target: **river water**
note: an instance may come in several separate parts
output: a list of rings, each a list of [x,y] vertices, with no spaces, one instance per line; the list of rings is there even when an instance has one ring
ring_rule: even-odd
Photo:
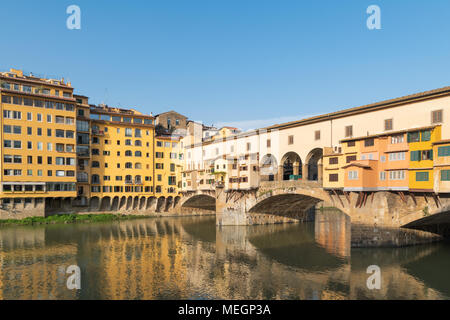
[[[315,222],[301,224],[215,228],[215,217],[154,218],[121,222],[0,228],[0,299],[448,299],[450,295],[450,243],[441,243],[402,248],[350,249],[350,225],[345,216],[335,212],[318,213]],[[381,289],[369,289],[367,268],[372,265],[379,266],[381,274]],[[71,264],[79,267],[81,289],[68,289],[66,282],[71,275],[65,272]]]

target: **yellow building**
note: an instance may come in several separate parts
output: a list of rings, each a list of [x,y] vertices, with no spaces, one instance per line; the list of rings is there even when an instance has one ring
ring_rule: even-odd
[[[64,198],[76,196],[75,116],[75,101],[71,84],[63,80],[47,79],[25,74],[19,70],[11,69],[10,71],[0,73],[1,91],[0,90],[2,115],[1,120],[2,139],[1,158],[1,189],[2,209],[13,214],[15,210],[37,212],[44,210],[46,198]]]
[[[434,177],[433,168],[434,164],[433,157],[433,143],[441,140],[441,126],[432,126],[428,127],[423,127],[407,133],[407,141],[409,145],[410,160],[409,165],[409,187],[410,191],[423,192],[429,192],[433,191],[434,183]]]
[[[155,136],[155,194],[158,197],[174,197],[180,194],[179,193],[181,188],[181,170],[182,170],[180,157],[181,151],[179,138],[174,136]]]
[[[450,140],[442,140],[433,143],[434,165],[434,191],[437,193],[450,193]]]
[[[91,124],[90,159],[90,197],[118,199],[153,195],[154,191],[153,170],[154,118],[132,110],[113,108],[102,106],[91,106],[89,115]]]

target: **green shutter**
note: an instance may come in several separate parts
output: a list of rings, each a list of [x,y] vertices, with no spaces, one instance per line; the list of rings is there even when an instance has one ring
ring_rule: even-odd
[[[429,173],[427,172],[416,172],[416,181],[429,181]]]
[[[438,155],[439,157],[443,157],[450,156],[450,146],[442,146],[444,147],[439,147],[438,150]]]
[[[419,161],[420,159],[420,151],[411,151],[410,156],[410,161]]]
[[[427,130],[428,131],[422,131],[421,134],[421,141],[430,141],[431,137],[431,131]]]
[[[441,181],[450,181],[450,170],[441,170]]]

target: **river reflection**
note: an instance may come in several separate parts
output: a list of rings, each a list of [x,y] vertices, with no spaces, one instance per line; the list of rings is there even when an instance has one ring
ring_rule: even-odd
[[[216,228],[214,217],[155,218],[111,223],[0,228],[0,299],[448,299],[450,295],[450,277],[446,276],[450,266],[450,246],[446,243],[394,249],[350,249],[350,223],[344,216],[335,212],[317,213],[315,223],[292,225],[278,225]],[[382,290],[369,290],[366,286],[368,265],[379,265],[382,273]],[[78,265],[81,270],[81,290],[70,290],[65,286],[69,275],[64,272],[69,265]]]

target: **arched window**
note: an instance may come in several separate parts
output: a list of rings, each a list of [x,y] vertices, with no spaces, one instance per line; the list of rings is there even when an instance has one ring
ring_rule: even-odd
[[[142,156],[142,152],[140,151],[135,151],[135,157],[141,157]]]
[[[142,164],[140,163],[135,163],[135,169],[142,169]]]
[[[140,175],[136,175],[138,176],[135,176],[135,184],[141,184],[142,182],[142,177]]]
[[[127,162],[126,164],[125,162],[125,168],[127,168],[131,169],[133,167],[131,162]]]
[[[132,156],[132,151],[130,150],[126,150],[125,152],[125,156]]]
[[[142,146],[142,144],[141,140],[135,140],[135,146]]]
[[[132,176],[130,175],[126,175],[125,179],[125,183],[127,184],[131,184],[133,183],[132,178]]]

